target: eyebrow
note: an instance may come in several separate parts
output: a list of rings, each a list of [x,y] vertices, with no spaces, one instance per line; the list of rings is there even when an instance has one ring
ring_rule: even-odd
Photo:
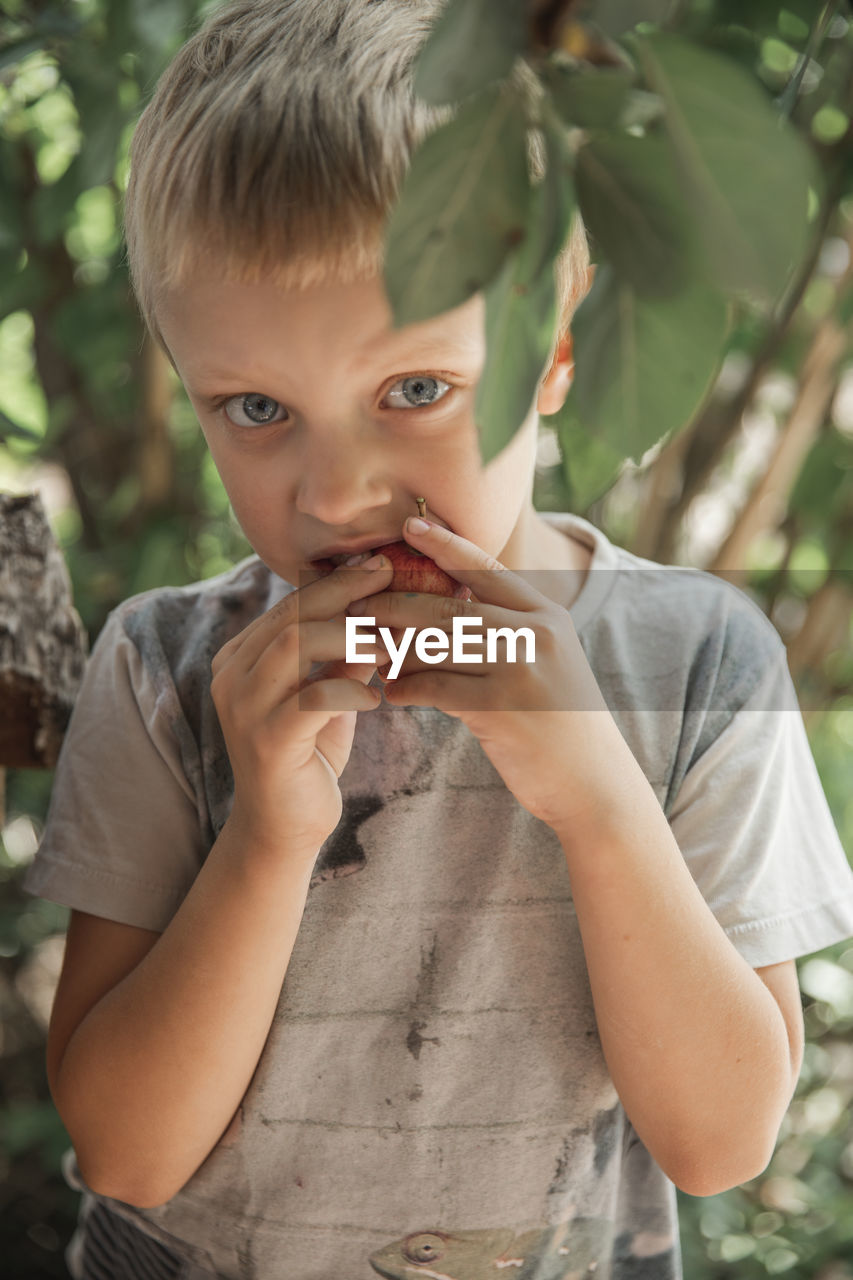
[[[390,364],[405,363],[414,360],[443,363],[452,363],[458,359],[467,360],[478,354],[474,343],[466,343],[460,346],[455,346],[447,340],[436,337],[432,339],[425,339],[421,342],[411,342],[391,351],[389,355],[380,357],[377,363]]]
[[[466,344],[456,349],[446,342],[436,338],[418,343],[411,343],[377,359],[376,366],[390,369],[396,366],[397,370],[406,366],[419,369],[431,367],[448,370],[458,363],[466,365],[479,359],[479,353],[472,344]],[[198,372],[197,381],[200,386],[198,394],[215,399],[207,389],[213,381],[232,381],[236,383],[242,375],[214,375],[212,370],[203,369]]]

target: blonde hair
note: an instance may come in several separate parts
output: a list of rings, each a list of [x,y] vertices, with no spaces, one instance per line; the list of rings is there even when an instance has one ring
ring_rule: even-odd
[[[133,135],[125,210],[125,229],[131,277],[142,315],[156,340],[163,345],[155,317],[159,294],[204,269],[228,280],[272,280],[285,288],[300,289],[335,279],[347,284],[381,273],[384,227],[416,147],[426,135],[454,115],[454,107],[432,107],[413,96],[412,63],[445,0],[239,0],[213,12],[167,67]],[[552,353],[586,287],[589,254],[583,227],[578,217],[555,267],[561,320]],[[529,153],[532,173],[542,172],[541,147],[534,141]]]

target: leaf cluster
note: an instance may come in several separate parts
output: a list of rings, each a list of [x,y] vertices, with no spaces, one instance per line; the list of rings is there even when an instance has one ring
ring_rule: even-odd
[[[483,0],[450,0],[418,58],[414,90],[429,104],[454,107],[454,115],[418,149],[387,233],[386,283],[397,326],[427,318],[485,292],[488,355],[475,406],[484,463],[505,447],[530,411],[561,322],[554,268],[576,213],[582,217],[596,258],[593,285],[573,319],[575,379],[565,406],[548,421],[558,432],[571,495],[581,507],[606,490],[626,457],[637,460],[658,441],[688,426],[709,394],[739,309],[775,307],[808,251],[817,212],[825,195],[824,169],[805,119],[793,117],[805,71],[816,63],[828,27],[814,5],[773,3],[646,3],[538,4],[514,0],[498,7]],[[766,74],[778,45],[795,53],[782,85]],[[843,112],[845,87],[839,80],[820,109]],[[801,47],[798,52],[778,39],[780,26]],[[848,41],[842,62],[853,71],[853,48]]]

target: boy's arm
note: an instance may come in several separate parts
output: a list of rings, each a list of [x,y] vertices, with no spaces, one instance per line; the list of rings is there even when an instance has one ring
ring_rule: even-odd
[[[770,965],[757,967],[753,970],[761,979],[773,996],[785,1022],[791,1059],[791,1064],[794,1087],[797,1082],[802,1064],[805,1036],[802,1001],[796,963],[794,959]]]
[[[77,913],[73,917],[48,1039],[49,1078],[55,1102],[72,1140],[83,1177],[94,1191],[144,1208],[161,1204],[177,1192],[205,1159],[230,1123],[255,1071],[267,1037],[301,920],[318,850],[340,819],[342,801],[338,781],[350,755],[357,711],[375,709],[380,698],[365,685],[376,665],[346,663],[343,610],[350,602],[390,581],[390,564],[375,570],[342,568],[286,597],[222,647],[214,659],[211,689],[236,783],[232,811],[181,905],[161,935]],[[322,679],[309,676],[316,662],[330,664]]]
[[[655,1159],[681,1190],[694,1195],[710,1195],[752,1178],[767,1166],[799,1073],[802,1053],[802,1020],[793,962],[754,970],[732,945],[699,891],[650,785],[611,717],[600,716],[587,744],[590,755],[601,755],[601,776],[619,777],[619,786],[582,821],[575,811],[569,825],[553,824],[566,854],[603,1051],[616,1088],[635,1129]]]
[[[536,663],[487,664],[477,677],[455,666],[440,672],[412,660],[385,692],[391,705],[430,705],[461,717],[520,804],[555,830],[565,851],[604,1056],[629,1118],[659,1165],[681,1189],[694,1194],[708,1195],[753,1177],[768,1163],[799,1072],[802,1031],[789,985],[778,970],[761,978],[732,943],[700,891],[652,787],[614,720],[576,631],[563,610],[477,546],[436,525],[418,532],[406,524],[405,537],[475,592],[477,611],[503,625],[514,620],[536,634]],[[412,598],[393,592],[372,601],[377,624],[444,626],[473,607],[456,599]],[[781,662],[781,642],[775,636],[772,656],[764,643],[746,660]]]
[[[555,831],[565,851],[604,1056],[629,1118],[659,1165],[682,1190],[705,1196],[749,1179],[767,1165],[799,1072],[802,1032],[789,967],[757,973],[732,943],[699,888],[655,793],[612,715],[567,612],[474,544],[435,524],[417,532],[406,523],[405,537],[475,593],[475,603],[387,592],[370,603],[378,625],[447,627],[458,617],[477,613],[504,627],[511,621],[536,633],[536,663],[487,663],[478,675],[453,665],[440,671],[408,657],[401,676],[385,689],[390,705],[434,706],[467,724],[516,800]],[[765,619],[763,635],[742,659],[780,679],[787,706],[797,707],[781,643]],[[741,790],[753,826],[764,813],[748,774],[741,774],[729,796]],[[762,871],[753,859],[745,878],[754,880]],[[725,795],[718,778],[710,781],[712,794]],[[727,849],[718,848],[713,861],[725,864]],[[848,901],[832,928],[851,915]],[[788,751],[779,760],[796,761]]]
[[[251,1080],[270,1027],[301,918],[317,851],[253,848],[226,824],[180,909],[162,935],[75,912],[69,926],[65,960],[52,1015],[48,1043],[48,1075],[54,1099],[73,1142],[83,1177],[93,1191],[145,1208],[163,1203],[178,1191],[201,1164],[230,1123]]]

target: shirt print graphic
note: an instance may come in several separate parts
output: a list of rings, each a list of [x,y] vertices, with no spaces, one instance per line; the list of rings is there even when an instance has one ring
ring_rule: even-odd
[[[672,1280],[680,1274],[673,1236],[624,1232],[613,1247],[613,1223],[605,1219],[577,1217],[557,1225],[519,1232],[510,1228],[482,1230],[446,1230],[438,1228],[417,1231],[374,1252],[369,1258],[372,1269],[386,1280],[414,1280],[418,1275],[434,1280],[493,1280],[506,1274],[520,1280],[580,1280],[584,1277],[606,1280],[617,1275],[620,1280]]]

